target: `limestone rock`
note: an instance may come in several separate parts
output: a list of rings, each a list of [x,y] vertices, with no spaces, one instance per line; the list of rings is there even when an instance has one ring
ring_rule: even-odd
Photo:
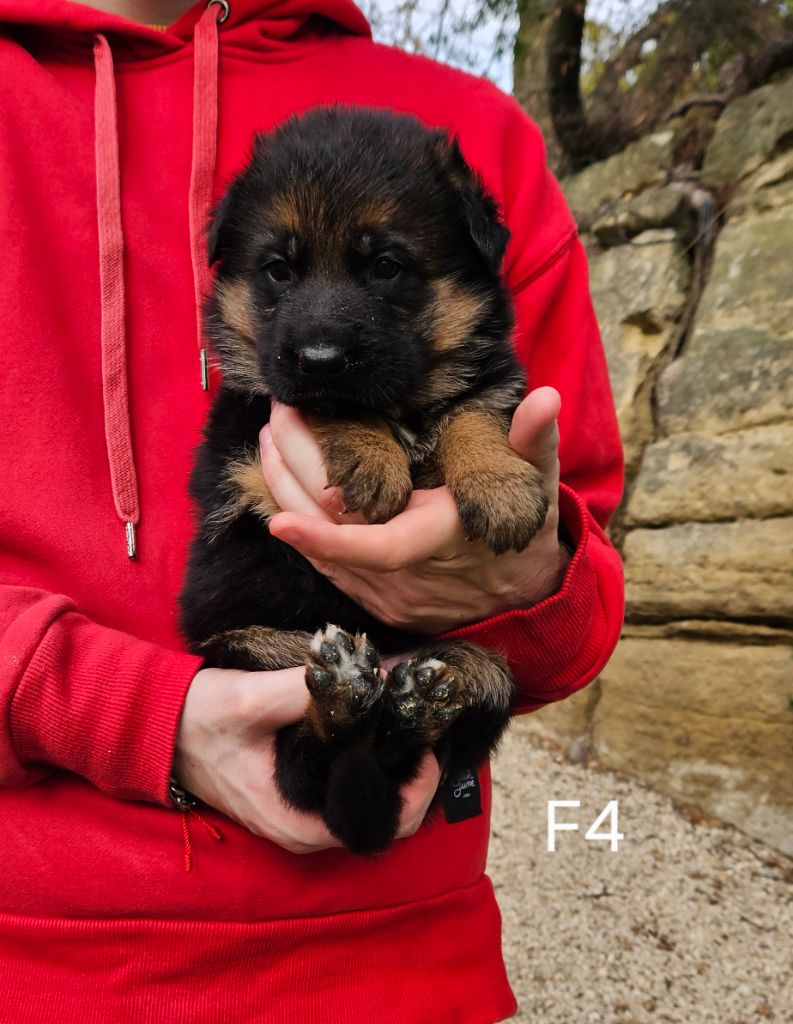
[[[589,256],[591,292],[606,351],[612,387],[626,453],[626,461],[630,467],[637,461],[643,447],[652,436],[652,420],[648,377],[670,341],[674,325],[684,306],[689,269],[673,229],[643,232],[629,243]]]
[[[631,144],[622,151],[607,160],[594,164],[577,174],[564,179],[561,184],[570,205],[579,222],[586,220],[602,205],[664,181],[673,165],[675,135],[673,128],[666,128]]]
[[[688,523],[660,529],[636,529],[627,534],[624,546],[627,616],[634,621],[685,618],[733,618],[746,621],[767,619],[783,626],[793,621],[793,518],[766,519],[719,523]]]
[[[702,183],[729,200],[694,322],[683,338],[680,328],[691,288],[688,240],[700,182],[670,182],[678,129],[674,124],[562,183],[578,220],[589,260],[591,289],[604,343],[626,454],[629,491],[618,525],[626,566],[627,618],[623,640],[599,681],[568,700],[525,717],[514,728],[560,743],[570,755],[585,760],[591,748],[609,766],[626,771],[793,854],[793,712],[787,703],[793,696],[793,144],[793,79],[793,75],[732,103],[720,119],[708,149]]]
[[[756,170],[789,141],[793,128],[793,76],[782,82],[766,85],[732,102],[725,110],[717,123],[715,132],[706,152],[701,175],[705,184],[724,185],[738,181]]]
[[[690,207],[689,199],[685,191],[676,185],[665,187],[652,187],[627,200],[611,205],[593,224],[590,230],[602,245],[606,247],[624,243],[644,231],[659,228],[685,225],[689,215]]]
[[[555,702],[529,714],[517,717],[510,728],[528,735],[534,735],[551,740],[569,752],[580,740],[585,739],[588,731],[588,717],[592,706],[596,700],[597,684],[593,683],[563,701]]]
[[[726,218],[733,219],[793,204],[793,148],[765,163],[742,184],[741,191],[736,194],[729,203],[725,212]]]
[[[736,643],[756,645],[787,644],[793,651],[793,629],[765,625],[761,623],[744,623],[714,619],[679,619],[666,622],[649,624],[645,623],[637,624],[626,622],[623,627],[622,636],[629,638],[654,638],[691,639],[722,642],[726,640]]]
[[[791,286],[791,253],[793,249],[793,207],[782,207],[728,223],[718,238],[712,271],[699,306],[695,325],[683,355],[662,374],[657,391],[658,423],[666,434],[687,431],[716,433],[793,418],[793,290]]]
[[[793,423],[758,427],[714,437],[698,434],[679,434],[651,445],[645,450],[626,513],[626,524],[631,525],[665,525],[690,521],[704,522],[746,517],[767,517],[788,514],[793,508]]]
[[[792,691],[790,647],[784,646],[765,647],[677,640],[624,639],[601,677],[602,694],[593,715],[593,740],[596,757],[609,767],[639,776],[670,795],[701,806],[705,810],[788,853],[793,853],[793,773],[790,769],[793,750],[793,714],[788,703]]]

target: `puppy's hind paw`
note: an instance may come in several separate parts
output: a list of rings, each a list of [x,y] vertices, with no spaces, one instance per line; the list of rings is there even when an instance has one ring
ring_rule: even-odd
[[[418,741],[428,744],[435,742],[448,728],[465,707],[463,687],[457,673],[442,661],[433,658],[407,660],[394,667],[387,677],[387,697],[391,710],[403,729],[407,731]]]
[[[313,699],[309,713],[326,734],[335,734],[367,719],[377,710],[384,688],[384,682],[379,671],[379,655],[365,634],[353,636],[336,626],[329,625],[315,633],[312,639],[306,667],[306,682]]]

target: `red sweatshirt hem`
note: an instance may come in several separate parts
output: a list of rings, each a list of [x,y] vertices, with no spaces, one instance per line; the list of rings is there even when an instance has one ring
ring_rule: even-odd
[[[0,975],[5,1017],[16,1024],[132,1024],[215,1024],[219,1021],[244,1021],[248,1024],[440,1024],[490,1024],[511,1016],[517,1007],[500,957],[500,917],[490,880],[485,875],[475,885],[431,899],[388,909],[253,923],[139,919],[69,919],[0,915]]]

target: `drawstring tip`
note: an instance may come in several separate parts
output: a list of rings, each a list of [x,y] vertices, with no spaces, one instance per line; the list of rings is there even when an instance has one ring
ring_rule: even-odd
[[[127,555],[131,560],[135,560],[137,556],[136,537],[134,522],[129,521],[125,523],[126,529]]]
[[[200,367],[201,387],[203,391],[209,391],[209,381],[208,366],[207,353],[205,348],[201,348],[199,353]]]
[[[169,781],[169,796],[174,805],[182,812],[182,830],[184,854],[183,859],[184,869],[188,874],[193,868],[193,856],[189,825],[189,813],[193,815],[202,825],[214,841],[223,841],[223,835],[215,826],[199,813],[197,809],[199,802],[197,798],[179,786],[176,780],[172,775]]]

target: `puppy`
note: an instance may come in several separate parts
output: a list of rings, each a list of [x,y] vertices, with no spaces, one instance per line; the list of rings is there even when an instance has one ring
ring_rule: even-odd
[[[180,599],[182,628],[192,648],[214,666],[259,670],[304,665],[312,702],[304,719],[277,736],[276,781],[288,805],[321,814],[331,832],[352,852],[384,851],[396,835],[401,806],[399,787],[415,776],[424,751],[432,746],[448,774],[479,765],[495,747],[509,719],[514,686],[504,658],[466,642],[432,641],[388,627],[344,595],[294,550],[270,535],[266,523],[279,508],[266,487],[258,459],[258,433],[269,417],[271,397],[302,410],[319,438],[330,484],[340,488],[347,510],[360,510],[370,523],[382,523],[402,511],[414,487],[448,486],[469,538],[484,541],[497,553],[523,549],[543,524],[548,504],[538,471],[515,454],[507,443],[508,426],[527,385],[510,343],[514,314],[499,271],[508,236],[494,202],[446,132],[426,127],[414,118],[374,109],[316,108],[255,139],[252,160],[231,184],[213,215],[208,257],[219,264],[207,315],[208,333],[223,373],[190,483],[201,517]],[[379,670],[379,656],[418,649],[384,676]]]

